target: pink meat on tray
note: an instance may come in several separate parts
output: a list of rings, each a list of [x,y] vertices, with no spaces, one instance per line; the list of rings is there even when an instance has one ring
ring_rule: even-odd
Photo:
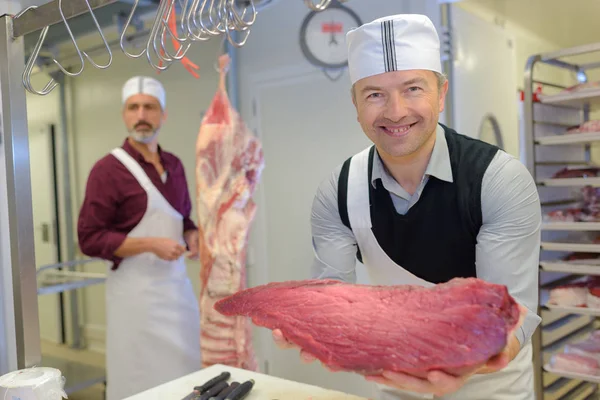
[[[596,167],[589,167],[587,168],[564,168],[555,173],[552,177],[555,178],[580,178],[593,177],[597,177],[600,170],[600,168]]]
[[[584,123],[580,125],[569,128],[567,131],[568,134],[581,133],[600,132],[600,120],[592,120]]]
[[[579,342],[566,345],[564,352],[567,354],[573,354],[586,357],[592,358],[598,362],[600,362],[600,341],[593,339],[588,338],[588,339]]]
[[[599,367],[598,361],[592,358],[575,354],[570,354],[560,353],[552,356],[550,364],[553,369],[573,373],[588,375],[599,375]]]
[[[587,304],[587,299],[588,289],[585,283],[578,284],[580,285],[572,284],[557,287],[550,290],[550,296],[547,304],[569,307],[585,307]]]

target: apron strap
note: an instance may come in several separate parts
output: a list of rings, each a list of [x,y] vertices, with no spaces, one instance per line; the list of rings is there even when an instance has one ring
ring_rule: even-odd
[[[142,168],[137,161],[130,156],[124,149],[120,148],[116,148],[111,151],[111,154],[117,158],[131,173],[145,190],[151,190],[154,185],[152,183],[150,179]]]
[[[352,229],[363,228],[370,229],[372,225],[370,213],[370,170],[371,168],[370,161],[374,152],[374,146],[373,145],[352,157],[348,173],[347,196],[347,209],[349,222]]]

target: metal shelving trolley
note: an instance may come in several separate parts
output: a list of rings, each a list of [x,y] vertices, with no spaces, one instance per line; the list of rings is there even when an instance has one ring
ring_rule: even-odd
[[[228,85],[234,92],[235,68],[235,49],[244,45],[261,9],[275,2],[275,0],[229,0],[215,1],[180,0],[53,0],[44,4],[25,7],[17,13],[0,15],[0,323],[0,375],[18,369],[42,365],[54,366],[61,369],[67,380],[67,391],[75,391],[104,380],[104,371],[67,363],[41,354],[38,296],[67,292],[104,283],[104,274],[85,273],[78,266],[91,260],[76,260],[73,235],[73,215],[70,202],[68,140],[64,123],[60,154],[64,159],[62,175],[67,247],[65,262],[41,267],[36,265],[35,259],[26,92],[43,96],[58,88],[61,98],[65,96],[64,89],[66,79],[76,79],[89,66],[102,69],[110,67],[113,57],[111,48],[120,48],[130,58],[145,58],[155,70],[160,71],[183,59],[190,47],[214,38],[222,40],[233,61],[230,70]],[[63,67],[57,46],[71,42],[75,50],[75,68]],[[35,69],[43,69],[52,77],[45,86],[33,87],[31,76]],[[313,11],[322,11],[341,0],[304,0],[305,5]],[[97,34],[101,45],[84,49],[82,37]],[[118,34],[105,35],[102,28],[117,25]],[[63,98],[62,118],[66,120]],[[176,19],[175,32],[171,24]]]
[[[525,70],[522,136],[522,159],[532,174],[538,186],[543,214],[540,260],[540,312],[542,323],[534,338],[537,398],[541,400],[570,399],[597,399],[600,372],[569,370],[556,362],[562,354],[578,355],[600,360],[600,343],[595,350],[594,345],[600,342],[593,334],[599,327],[597,319],[600,315],[600,303],[596,304],[596,278],[600,279],[600,213],[596,214],[596,193],[600,194],[600,170],[594,160],[598,156],[596,142],[600,142],[600,43],[530,56]],[[553,78],[541,80],[541,76]],[[585,364],[576,362],[579,367]]]

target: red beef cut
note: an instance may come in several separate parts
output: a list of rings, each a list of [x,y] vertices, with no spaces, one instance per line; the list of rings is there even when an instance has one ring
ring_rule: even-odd
[[[427,288],[412,285],[382,286],[349,284],[334,280],[311,280],[270,283],[241,291],[217,302],[214,309],[226,316],[249,316],[256,325],[272,329],[280,329],[289,340],[316,357],[331,369],[357,372],[363,374],[377,374],[384,370],[398,371],[424,377],[428,371],[439,370],[456,375],[475,369],[503,350],[507,343],[508,334],[517,326],[520,314],[519,307],[505,286],[490,283],[474,278],[456,278],[446,283]]]

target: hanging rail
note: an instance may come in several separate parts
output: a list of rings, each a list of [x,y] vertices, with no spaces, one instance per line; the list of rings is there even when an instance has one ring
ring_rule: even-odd
[[[134,16],[139,0],[134,0],[134,4],[121,32],[119,45],[124,53],[131,58],[145,57],[150,65],[157,71],[164,71],[176,61],[181,61],[184,66],[194,77],[199,78],[195,70],[199,68],[185,56],[193,42],[201,42],[223,34],[232,45],[239,48],[245,45],[250,33],[250,29],[256,21],[257,11],[253,0],[160,0],[145,48],[135,54],[125,50],[126,32]],[[52,60],[64,74],[70,76],[78,76],[84,71],[85,57],[94,67],[103,69],[108,68],[112,62],[110,47],[92,10],[114,3],[118,0],[54,0],[41,6],[31,6],[12,17],[12,37],[16,38],[41,30],[38,41],[23,71],[22,80],[24,86],[29,92],[40,95],[47,95],[58,85],[52,78],[41,91],[32,87],[31,75],[50,26],[62,22],[67,30],[81,64],[76,72],[67,71],[56,59]],[[102,65],[96,64],[85,51],[81,51],[69,26],[68,19],[90,12],[109,57],[108,61]],[[346,0],[304,0],[305,6],[314,11],[322,11],[328,8],[331,4],[348,2]],[[176,15],[176,1],[179,5],[181,12],[178,19]],[[169,50],[168,42],[173,45]]]

